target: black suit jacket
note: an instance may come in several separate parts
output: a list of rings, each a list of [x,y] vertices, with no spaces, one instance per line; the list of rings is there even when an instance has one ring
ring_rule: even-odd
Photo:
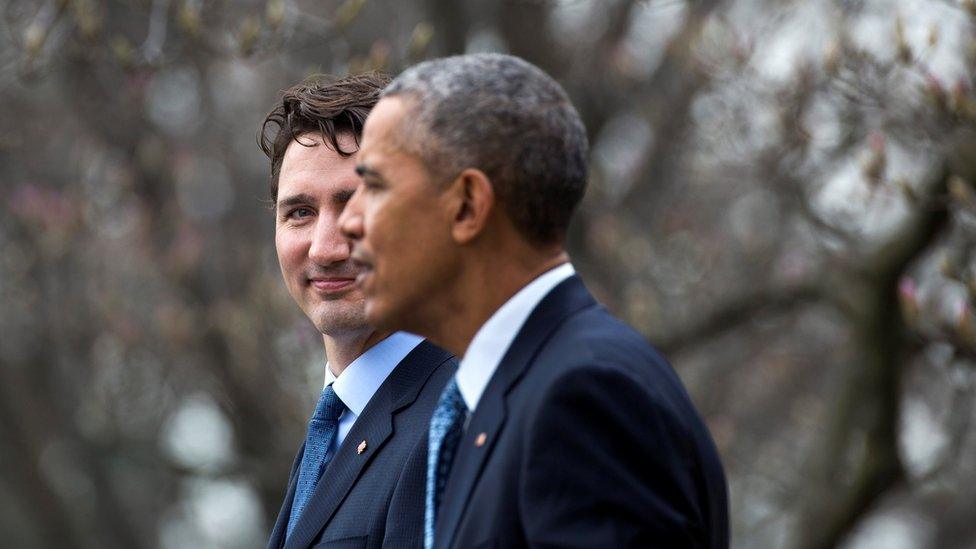
[[[286,545],[285,535],[304,446],[300,448],[291,472],[287,493],[268,544],[268,549],[291,549],[311,547],[334,548],[422,547],[427,448],[426,439],[430,416],[447,381],[455,372],[457,363],[448,352],[424,341],[408,354],[395,368],[369,401],[324,472]],[[361,454],[357,450],[364,439],[367,445]]]
[[[449,475],[438,516],[435,539],[436,548],[609,547],[722,548],[729,546],[726,481],[716,450],[708,432],[673,369],[641,336],[596,304],[577,275],[554,288],[532,312],[491,379],[469,421]]]

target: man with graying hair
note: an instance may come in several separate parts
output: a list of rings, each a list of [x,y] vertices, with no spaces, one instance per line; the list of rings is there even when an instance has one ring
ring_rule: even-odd
[[[362,269],[356,281],[364,293],[366,317],[374,326],[418,333],[463,358],[457,372],[442,392],[429,426],[424,547],[726,547],[728,543],[727,490],[720,459],[708,432],[672,367],[642,337],[595,302],[571,264],[564,246],[570,218],[585,192],[587,141],[581,120],[560,85],[533,65],[509,55],[477,54],[429,61],[408,69],[386,88],[366,123],[356,169],[363,180],[338,223],[353,243],[352,258]]]

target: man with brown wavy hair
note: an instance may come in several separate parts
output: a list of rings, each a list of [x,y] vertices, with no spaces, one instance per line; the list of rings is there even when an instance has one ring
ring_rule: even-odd
[[[418,547],[422,545],[426,445],[422,442],[435,401],[457,365],[449,353],[412,334],[374,330],[365,320],[363,294],[354,284],[360,268],[350,261],[350,242],[339,233],[338,217],[359,184],[355,159],[365,119],[390,78],[376,73],[310,81],[289,88],[263,122],[259,143],[271,162],[271,198],[274,203],[276,249],[285,284],[298,305],[321,333],[328,362],[324,369],[325,385],[308,425],[308,433],[292,467],[287,493],[267,547],[301,548],[325,542],[338,542],[351,547]]]

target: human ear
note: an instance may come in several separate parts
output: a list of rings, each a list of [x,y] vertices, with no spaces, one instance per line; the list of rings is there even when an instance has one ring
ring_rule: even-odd
[[[459,244],[464,244],[473,240],[483,231],[495,202],[495,196],[492,183],[485,173],[477,169],[469,168],[461,172],[451,184],[449,191],[452,208],[452,238]]]

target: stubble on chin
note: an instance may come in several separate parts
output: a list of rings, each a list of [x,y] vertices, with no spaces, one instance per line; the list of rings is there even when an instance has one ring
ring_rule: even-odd
[[[362,305],[344,304],[344,307],[332,307],[317,311],[310,316],[317,330],[321,333],[328,336],[336,336],[352,332],[357,332],[366,329],[368,325]]]

